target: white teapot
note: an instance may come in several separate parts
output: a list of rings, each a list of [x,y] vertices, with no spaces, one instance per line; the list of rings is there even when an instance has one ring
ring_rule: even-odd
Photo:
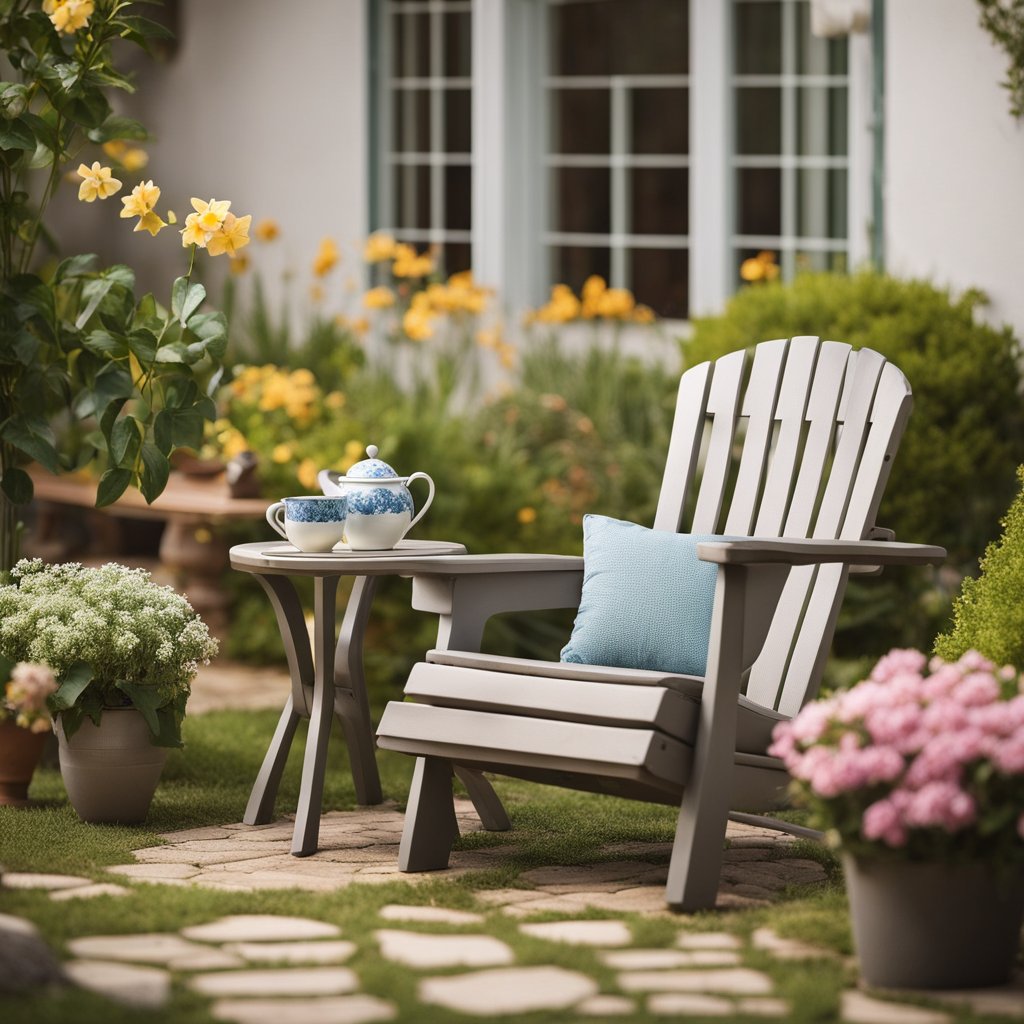
[[[317,474],[319,483],[324,495],[344,495],[348,504],[345,530],[347,543],[352,550],[386,550],[394,548],[423,516],[432,502],[435,490],[431,477],[421,471],[406,477],[400,477],[391,466],[377,458],[378,446],[370,445],[366,450],[368,458],[353,465],[345,475],[326,469]],[[427,499],[416,515],[412,497],[407,485],[418,478],[426,480],[429,488]]]

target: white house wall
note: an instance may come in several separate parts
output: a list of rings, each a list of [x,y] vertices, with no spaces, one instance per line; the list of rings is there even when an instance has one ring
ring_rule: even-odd
[[[979,286],[991,299],[984,316],[997,325],[1007,323],[1024,339],[1024,287],[1020,284],[1024,257],[1024,123],[1010,117],[1007,91],[999,86],[1005,75],[1007,59],[978,23],[978,8],[974,0],[890,0],[886,5],[886,267],[895,274],[919,276],[959,289]]]

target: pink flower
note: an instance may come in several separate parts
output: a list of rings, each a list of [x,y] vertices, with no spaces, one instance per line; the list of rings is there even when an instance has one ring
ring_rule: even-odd
[[[883,799],[872,804],[865,810],[862,822],[862,835],[869,840],[880,840],[890,847],[901,847],[906,844],[908,835],[899,810],[891,799]]]
[[[913,793],[905,812],[905,822],[912,827],[940,827],[949,832],[954,832],[974,822],[976,815],[976,805],[972,796],[952,782],[930,782]]]
[[[873,741],[880,744],[895,744],[902,750],[908,750],[907,742],[909,738],[916,735],[923,715],[920,706],[915,703],[901,706],[875,710],[867,713],[865,723]]]
[[[805,745],[818,741],[829,723],[832,710],[832,705],[830,701],[820,701],[806,705],[797,715],[790,724],[791,733],[796,742]]]
[[[961,683],[957,685],[954,691],[956,699],[966,706],[981,706],[990,704],[1000,698],[1000,687],[994,676],[989,672],[974,672],[964,677]]]
[[[995,668],[994,664],[985,658],[977,650],[969,650],[963,654],[957,663],[960,667],[966,671],[977,671],[992,672]]]
[[[1024,774],[1024,730],[1020,730],[1005,741],[996,743],[992,755],[992,759],[1000,772],[1005,775]]]
[[[886,682],[896,675],[905,673],[920,675],[926,666],[927,660],[924,654],[914,649],[894,649],[881,658],[872,671],[870,678],[876,682]]]

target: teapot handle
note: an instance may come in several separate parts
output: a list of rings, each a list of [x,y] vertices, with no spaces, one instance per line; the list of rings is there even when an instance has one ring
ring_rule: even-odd
[[[423,517],[433,500],[435,491],[435,486],[433,480],[428,474],[421,472],[417,472],[410,475],[405,482],[407,486],[417,479],[425,479],[428,484],[428,495],[427,499],[413,519],[410,522],[402,536],[404,538],[416,523]]]

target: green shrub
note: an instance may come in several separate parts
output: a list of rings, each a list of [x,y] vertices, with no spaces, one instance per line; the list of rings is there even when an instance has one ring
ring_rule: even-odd
[[[977,578],[968,577],[964,579],[960,596],[955,600],[953,628],[936,639],[934,652],[948,661],[955,661],[968,650],[977,650],[998,665],[1024,665],[1024,465],[1016,472],[1021,488],[1002,521],[1003,532],[999,540],[988,546],[980,562],[981,575]]]
[[[876,349],[900,367],[910,380],[915,405],[878,517],[878,525],[894,529],[899,540],[941,544],[949,550],[948,565],[961,573],[969,571],[985,546],[997,533],[999,517],[1014,493],[1006,468],[1024,461],[1024,414],[1018,344],[1009,329],[998,330],[975,321],[975,311],[984,298],[974,290],[957,297],[926,282],[900,280],[869,271],[849,276],[810,272],[789,283],[746,287],[730,302],[723,316],[696,320],[692,340],[684,344],[684,357],[690,365],[766,339],[809,334]],[[921,645],[923,632],[933,636],[948,613],[948,597],[935,587],[938,577],[932,571],[887,572],[887,580],[852,584],[840,623],[839,643],[845,654],[880,654],[894,643]]]

